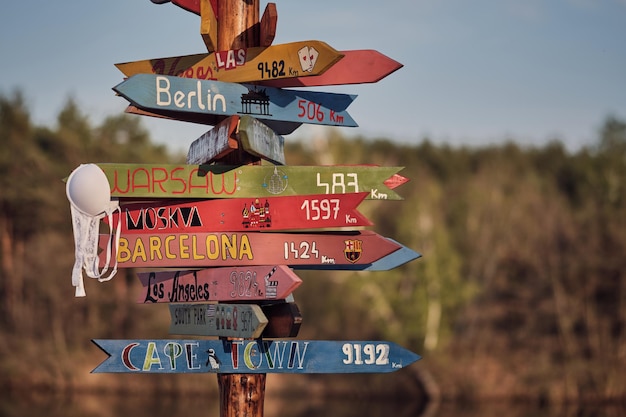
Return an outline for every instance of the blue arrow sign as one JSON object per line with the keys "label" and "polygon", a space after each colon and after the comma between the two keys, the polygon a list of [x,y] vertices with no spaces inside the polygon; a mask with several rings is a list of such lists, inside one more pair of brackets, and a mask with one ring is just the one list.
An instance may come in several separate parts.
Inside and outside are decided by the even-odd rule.
{"label": "blue arrow sign", "polygon": [[358,126],[346,110],[356,97],[355,95],[283,89],[253,85],[194,79],[152,74],[135,74],[112,89],[141,109],[185,115],[221,116],[242,115],[250,115],[260,120],[279,121],[351,127]]}
{"label": "blue arrow sign", "polygon": [[421,257],[421,254],[413,250],[390,238],[385,238],[401,246],[401,247],[395,251],[387,255],[372,263],[366,264],[339,265],[335,264],[323,264],[306,267],[302,267],[294,264],[291,269],[326,270],[347,270],[370,271],[389,271]]}
{"label": "blue arrow sign", "polygon": [[91,340],[110,356],[93,370],[94,373],[386,373],[401,369],[420,359],[420,356],[391,342],[369,341],[328,341],[292,340],[170,340]]}

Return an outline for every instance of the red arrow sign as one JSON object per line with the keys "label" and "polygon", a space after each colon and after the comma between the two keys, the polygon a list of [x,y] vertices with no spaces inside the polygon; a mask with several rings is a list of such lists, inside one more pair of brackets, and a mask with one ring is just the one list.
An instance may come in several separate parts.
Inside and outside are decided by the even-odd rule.
{"label": "red arrow sign", "polygon": [[375,50],[351,50],[339,52],[345,56],[335,63],[322,74],[313,76],[268,80],[262,80],[259,84],[275,87],[285,88],[286,87],[303,87],[353,84],[370,83],[374,83],[379,81],[404,66],[396,61]]}
{"label": "red arrow sign", "polygon": [[[318,267],[322,265],[343,269],[369,265],[402,247],[403,246],[371,231],[353,231],[355,232],[310,233],[202,233],[198,234],[162,233],[154,233],[149,235],[129,234],[120,237],[118,251],[112,250],[117,258],[119,268],[139,268],[162,267],[192,268],[226,266],[243,266],[277,264],[304,267]],[[100,248],[106,247],[109,241],[109,235],[100,235]],[[101,251],[101,260],[104,264],[105,251]]]}
{"label": "red arrow sign", "polygon": [[[178,200],[159,200],[152,202],[122,204],[122,234],[183,233],[254,231],[272,231],[306,229],[370,226],[371,222],[355,209],[369,193],[360,193],[256,198],[221,199],[184,201]],[[114,225],[119,215],[115,214]]]}
{"label": "red arrow sign", "polygon": [[[201,0],[171,0],[172,3],[188,11],[201,16]],[[217,17],[217,0],[209,0],[212,6],[215,14]]]}
{"label": "red arrow sign", "polygon": [[287,266],[263,266],[211,268],[193,271],[166,271],[137,273],[144,288],[136,302],[141,303],[167,303],[221,301],[225,302],[240,301],[263,301],[284,299],[296,289],[303,281]]}

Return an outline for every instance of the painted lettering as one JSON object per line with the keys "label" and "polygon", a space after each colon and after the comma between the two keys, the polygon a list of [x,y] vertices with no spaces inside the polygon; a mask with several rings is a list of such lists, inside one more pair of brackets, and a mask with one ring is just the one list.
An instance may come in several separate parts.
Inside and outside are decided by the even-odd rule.
{"label": "painted lettering", "polygon": [[[221,173],[214,173],[198,167],[190,169],[181,166],[177,166],[172,168],[158,167],[149,170],[142,167],[131,169],[116,169],[113,174],[113,184],[111,188],[112,195],[119,196],[154,196],[158,197],[172,195],[178,196],[183,195],[203,197],[233,195],[237,189],[237,171],[233,170]],[[139,228],[141,224],[140,218],[127,218],[128,228]],[[159,217],[168,213],[162,212],[158,215],[153,215],[152,220],[164,220]],[[156,228],[156,222],[152,222],[152,226]],[[191,217],[190,221],[198,221]],[[145,229],[145,220],[143,225]]]}
{"label": "painted lettering", "polygon": [[[184,279],[180,277],[180,271],[177,271],[171,283],[171,287],[167,293],[167,300],[172,303],[181,302],[210,301],[210,292],[209,283],[205,283],[201,285],[198,284],[197,271],[192,272],[193,280],[191,283],[188,279]],[[163,299],[165,291],[164,288],[156,301]]]}
{"label": "painted lettering", "polygon": [[234,50],[220,51],[215,53],[216,64],[219,69],[223,69],[228,70],[234,69],[239,66],[245,65],[246,61],[246,49],[241,48],[241,49]]}
{"label": "painted lettering", "polygon": [[323,181],[322,179],[322,175],[319,171],[316,175],[316,186],[324,188],[324,194],[334,194],[339,193],[341,194],[354,192],[355,193],[359,192],[358,173],[349,173],[333,172],[331,178],[331,182]]}
{"label": "painted lettering", "polygon": [[161,299],[163,299],[165,293],[164,290],[164,283],[156,283],[156,273],[150,272],[148,279],[148,284],[147,288],[146,297],[144,300],[144,303],[157,303]]}
{"label": "painted lettering", "polygon": [[237,260],[253,260],[254,256],[248,234],[209,234],[203,239],[198,239],[197,235],[180,234],[178,235],[154,236],[137,236],[131,244],[129,238],[124,236],[120,237],[118,253],[118,262],[130,262],[135,263],[139,260],[145,262],[166,259],[190,259],[193,255],[193,259],[226,260],[230,259]]}
{"label": "painted lettering", "polygon": [[[231,356],[233,363],[233,369],[237,371],[239,362],[241,359],[248,370],[255,370],[263,366],[263,361],[264,357],[269,369],[304,369],[306,361],[306,354],[309,342],[291,341],[231,341]],[[244,349],[239,349],[240,345]]]}
{"label": "painted lettering", "polygon": [[[164,76],[155,77],[156,105],[162,107],[174,106],[181,109],[185,108],[190,110],[194,109],[205,110],[211,112],[217,112],[226,113],[226,98],[221,94],[214,94],[209,87],[206,91],[206,96],[203,95],[201,80],[197,80],[195,90],[188,91],[176,90],[172,92],[170,80]],[[218,107],[221,101],[221,111]],[[206,99],[203,101],[203,97]]]}

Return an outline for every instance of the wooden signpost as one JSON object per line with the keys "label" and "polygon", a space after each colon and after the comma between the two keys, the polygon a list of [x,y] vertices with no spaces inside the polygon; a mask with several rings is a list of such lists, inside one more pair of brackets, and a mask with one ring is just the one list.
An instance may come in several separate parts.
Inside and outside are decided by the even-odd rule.
{"label": "wooden signpost", "polygon": [[222,267],[183,271],[173,270],[150,272],[139,272],[138,276],[143,286],[143,290],[140,294],[137,303],[179,303],[219,301],[224,302],[248,302],[252,301],[265,302],[286,299],[303,281],[289,268],[284,265],[269,266],[268,265],[244,267]]}
{"label": "wooden signpost", "polygon": [[397,371],[420,359],[420,356],[405,349],[392,342],[374,341],[276,340],[166,340],[93,340],[93,342],[109,356],[91,372],[96,373],[283,373],[385,373]]}
{"label": "wooden signpost", "polygon": [[282,166],[266,165],[244,166],[153,164],[119,164],[99,163],[98,165],[104,172],[111,186],[111,196],[122,198],[183,198],[187,199],[208,198],[263,198],[268,197],[322,194],[368,193],[365,199],[384,200],[400,200],[401,198],[396,192],[385,186],[384,182],[402,169],[402,167],[356,166]]}
{"label": "wooden signpost", "polygon": [[221,304],[170,304],[169,308],[172,322],[169,330],[171,334],[186,335],[213,336],[234,338],[255,339],[260,337],[268,321],[260,306],[255,304]]}
{"label": "wooden signpost", "polygon": [[183,233],[256,231],[266,232],[274,231],[371,226],[371,222],[357,211],[357,207],[368,194],[363,193],[305,195],[277,197],[198,200],[159,200],[148,202],[122,203],[120,214],[114,214],[113,224],[118,224],[118,216],[122,215],[121,228],[122,234]]}
{"label": "wooden signpost", "polygon": [[[253,266],[275,264],[304,268],[327,266],[333,269],[354,269],[365,268],[387,255],[401,248],[400,244],[385,238],[371,231],[356,231],[352,232],[298,233],[191,233],[187,234],[173,233],[130,234],[121,236],[117,252],[112,254],[117,257],[118,268],[158,268],[162,267],[193,268],[232,266]],[[106,248],[109,241],[109,235],[100,235],[100,248]],[[102,262],[106,256],[106,250],[101,253]]]}
{"label": "wooden signpost", "polygon": [[151,111],[165,111],[174,116],[186,113],[197,116],[228,116],[236,114],[251,115],[261,120],[272,120],[299,123],[354,127],[358,126],[346,110],[357,96],[353,95],[300,90],[289,90],[245,84],[229,83],[225,82],[183,78],[165,75],[145,74],[135,74],[112,89],[139,108]]}
{"label": "wooden signpost", "polygon": [[244,83],[299,77],[318,76],[331,67],[342,58],[343,54],[337,51],[324,42],[315,40],[310,40],[270,46],[269,47],[241,48],[236,50],[143,60],[116,64],[117,67],[127,78],[137,74],[151,74],[166,75],[205,80],[217,80],[225,82]]}
{"label": "wooden signpost", "polygon": [[[172,0],[173,3],[186,10],[201,16],[201,27],[200,32],[209,52],[211,52],[217,49],[218,29],[218,0]],[[270,46],[275,36],[277,21],[276,5],[273,3],[268,3],[261,19],[259,26],[260,35],[258,44],[261,46]],[[152,0],[153,3],[160,4],[169,2],[171,0]]]}
{"label": "wooden signpost", "polygon": [[[301,41],[272,46],[278,17],[275,4],[270,2],[259,20],[259,0],[151,0],[157,4],[170,2],[200,16],[200,33],[208,53],[115,64],[128,78],[113,89],[131,103],[125,112],[215,126],[191,144],[185,164],[97,164],[106,175],[112,198],[119,201],[120,211],[104,222],[121,225],[118,242],[110,242],[110,235],[100,235],[99,249],[111,248],[120,268],[160,268],[137,273],[143,287],[136,302],[146,304],[169,303],[172,334],[215,337],[220,339],[92,340],[108,356],[93,373],[216,373],[220,395],[220,417],[263,417],[266,373],[385,373],[400,370],[421,357],[389,341],[329,341],[295,340],[303,320],[292,294],[303,282],[291,269],[387,271],[422,256],[400,243],[367,230],[353,228],[372,225],[356,208],[364,200],[401,200],[395,189],[409,180],[398,173],[401,167],[357,166],[288,166],[284,156],[284,138],[304,123],[333,126],[358,126],[346,110],[357,96],[289,88],[377,82],[402,67],[400,63],[374,50],[337,51],[321,40]],[[102,262],[108,251],[101,251]]]}

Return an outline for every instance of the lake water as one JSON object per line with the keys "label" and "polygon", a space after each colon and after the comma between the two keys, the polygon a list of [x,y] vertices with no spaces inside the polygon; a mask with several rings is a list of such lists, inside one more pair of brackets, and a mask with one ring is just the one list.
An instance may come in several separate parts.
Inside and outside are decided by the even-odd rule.
{"label": "lake water", "polygon": [[[499,403],[465,404],[444,404],[425,406],[406,400],[388,402],[360,400],[320,400],[306,401],[299,398],[265,398],[264,417],[473,417],[619,417],[626,416],[626,409],[615,406],[589,407],[583,408],[574,406],[541,408],[532,407],[521,404]],[[215,395],[175,397],[166,395],[149,398],[139,396],[82,394],[65,396],[42,393],[27,394],[5,392],[0,398],[0,417],[44,416],[49,417],[173,417],[177,416],[192,417],[219,417],[219,407]]]}

